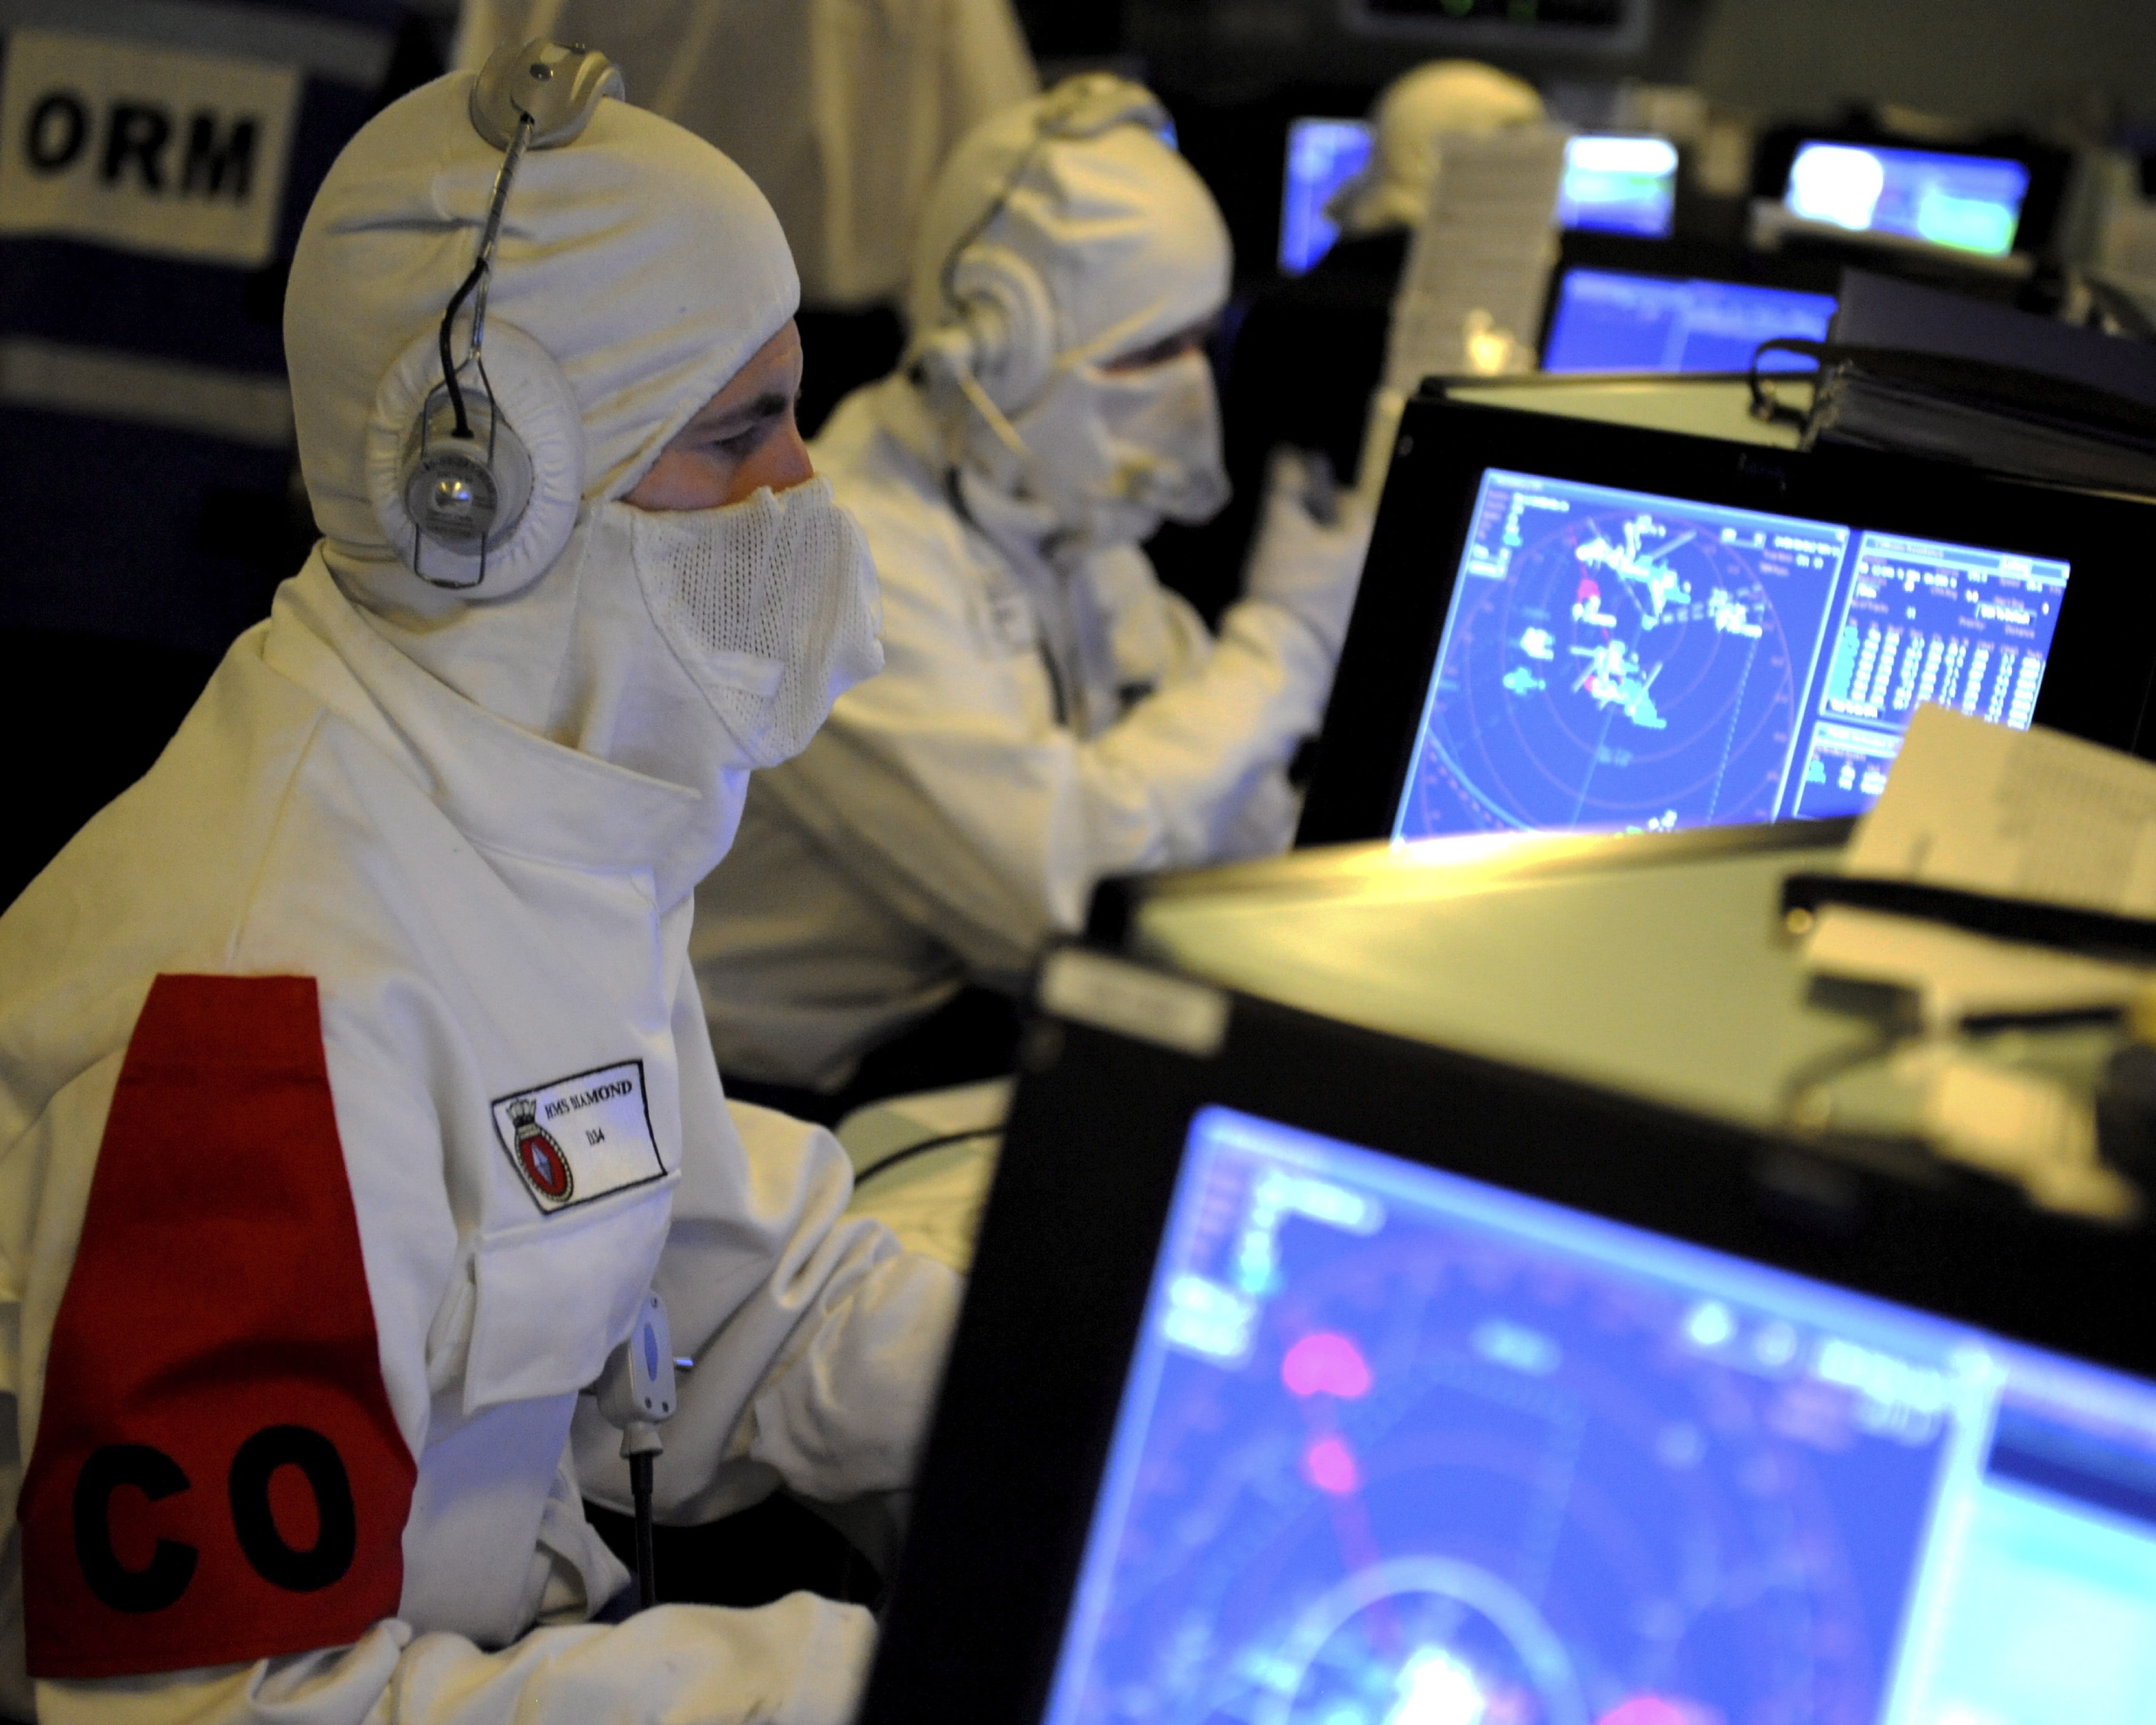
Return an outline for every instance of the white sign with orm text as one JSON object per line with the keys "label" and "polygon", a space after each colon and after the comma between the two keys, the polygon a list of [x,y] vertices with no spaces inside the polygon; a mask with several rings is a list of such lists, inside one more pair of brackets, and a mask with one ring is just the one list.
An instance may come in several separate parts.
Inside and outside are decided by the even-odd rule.
{"label": "white sign with orm text", "polygon": [[300,81],[294,68],[245,58],[24,28],[9,35],[0,88],[0,234],[65,235],[154,255],[253,268],[269,261],[275,244]]}

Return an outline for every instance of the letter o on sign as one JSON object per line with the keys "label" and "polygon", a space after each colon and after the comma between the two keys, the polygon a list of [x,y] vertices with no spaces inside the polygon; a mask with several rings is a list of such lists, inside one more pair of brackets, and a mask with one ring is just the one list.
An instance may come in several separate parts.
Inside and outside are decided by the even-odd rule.
{"label": "letter o on sign", "polygon": [[31,166],[39,173],[52,173],[65,169],[80,154],[87,136],[90,119],[80,98],[63,90],[48,94],[33,107],[24,132],[25,153]]}
{"label": "letter o on sign", "polygon": [[[230,1467],[228,1482],[233,1525],[243,1554],[258,1573],[276,1586],[296,1593],[316,1592],[334,1583],[348,1571],[357,1552],[357,1518],[349,1477],[334,1443],[318,1431],[299,1425],[279,1425],[259,1430],[241,1446]],[[287,1544],[275,1524],[269,1500],[270,1481],[278,1468],[297,1466],[309,1482],[317,1511],[318,1531],[313,1547],[300,1551]]]}

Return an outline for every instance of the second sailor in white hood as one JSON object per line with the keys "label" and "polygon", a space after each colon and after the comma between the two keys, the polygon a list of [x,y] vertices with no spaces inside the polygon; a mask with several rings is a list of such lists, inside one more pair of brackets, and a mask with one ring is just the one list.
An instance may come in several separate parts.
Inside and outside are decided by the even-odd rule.
{"label": "second sailor in white hood", "polygon": [[917,241],[908,365],[844,403],[816,445],[816,460],[867,533],[885,588],[887,672],[842,698],[820,738],[793,763],[757,779],[737,850],[700,892],[694,954],[717,1046],[733,1076],[828,1091],[846,1083],[862,1056],[926,1019],[973,981],[1014,991],[1047,935],[1078,927],[1093,885],[1104,876],[1266,853],[1289,843],[1297,809],[1284,769],[1319,722],[1358,578],[1368,526],[1349,503],[1330,524],[1312,518],[1299,467],[1275,489],[1241,601],[1228,609],[1217,637],[1157,579],[1139,545],[1165,520],[1202,520],[1226,500],[1218,411],[1201,337],[1228,295],[1231,256],[1226,226],[1202,181],[1165,139],[1166,112],[1138,85],[1092,73],[989,120],[961,144],[942,173]]}

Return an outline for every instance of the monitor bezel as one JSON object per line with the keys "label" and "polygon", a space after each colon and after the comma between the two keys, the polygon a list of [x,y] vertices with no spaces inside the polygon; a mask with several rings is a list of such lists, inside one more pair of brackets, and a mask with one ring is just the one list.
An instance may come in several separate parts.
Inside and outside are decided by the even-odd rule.
{"label": "monitor bezel", "polygon": [[1832,445],[1795,452],[1446,400],[1443,382],[1433,379],[1404,411],[1356,605],[1315,754],[1296,843],[1302,846],[1384,839],[1391,835],[1484,471],[1498,468],[2064,560],[2072,567],[2034,722],[2110,747],[2146,755],[2156,740],[2146,708],[2156,655],[2156,592],[2131,549],[2156,537],[2156,503],[1997,477],[1970,467]]}
{"label": "monitor bezel", "polygon": [[1553,1076],[1377,1033],[1237,995],[1219,1052],[1205,1058],[1085,1023],[1042,1017],[1029,1028],[1020,1077],[866,1699],[860,1725],[1041,1719],[1177,1177],[1198,1110],[1215,1104],[1924,1310],[2142,1377],[2156,1377],[2156,1330],[2141,1320],[2156,1292],[2156,1264],[2139,1234],[2112,1233],[2030,1210],[2017,1192],[1915,1155],[1874,1146],[1839,1151],[1766,1136]]}

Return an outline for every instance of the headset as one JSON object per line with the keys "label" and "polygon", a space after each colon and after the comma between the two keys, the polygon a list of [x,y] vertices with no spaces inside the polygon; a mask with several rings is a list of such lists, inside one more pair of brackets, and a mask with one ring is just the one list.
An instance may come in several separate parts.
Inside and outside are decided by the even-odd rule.
{"label": "headset", "polygon": [[1032,138],[990,202],[949,248],[939,275],[943,300],[956,319],[918,335],[908,358],[908,375],[943,417],[958,399],[971,406],[1014,453],[1024,458],[1026,447],[988,386],[1013,404],[1027,401],[1048,381],[1057,354],[1055,309],[1048,288],[1035,267],[1012,249],[984,237],[1047,146],[1053,142],[1095,138],[1123,125],[1139,125],[1173,145],[1173,122],[1157,98],[1139,85],[1103,71],[1066,78],[1040,100]]}
{"label": "headset", "polygon": [[[445,309],[433,344],[440,380],[426,389],[404,444],[395,490],[411,533],[411,569],[431,586],[460,591],[481,587],[487,580],[489,555],[502,549],[524,520],[534,493],[534,448],[518,431],[487,373],[484,355],[487,291],[507,194],[527,150],[563,146],[581,136],[602,98],[626,98],[623,76],[604,54],[587,47],[535,39],[499,50],[486,62],[471,92],[469,116],[479,136],[503,152],[475,261]],[[558,432],[564,406],[573,420],[575,408],[565,378],[542,346],[520,332],[504,329],[505,344],[520,375],[520,390],[546,432]],[[467,580],[428,574],[422,559],[428,545],[461,563],[477,558],[477,572]],[[453,356],[454,323],[468,299],[473,308],[463,359]],[[421,361],[415,352],[393,370],[384,389],[395,387]],[[558,544],[541,557],[525,556],[530,580],[559,553]],[[563,452],[542,448],[541,467],[560,467]],[[524,585],[512,574],[496,594]]]}

